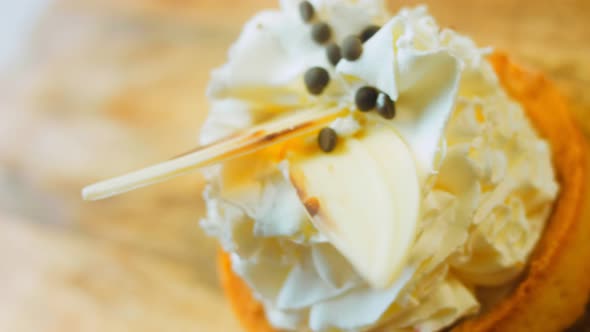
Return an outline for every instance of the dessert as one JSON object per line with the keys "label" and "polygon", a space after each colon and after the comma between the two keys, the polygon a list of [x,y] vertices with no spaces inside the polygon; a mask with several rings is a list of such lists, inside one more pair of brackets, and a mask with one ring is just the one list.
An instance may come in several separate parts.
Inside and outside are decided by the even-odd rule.
{"label": "dessert", "polygon": [[[436,331],[451,327],[467,330],[550,331],[567,326],[582,309],[590,284],[575,273],[563,273],[564,267],[575,265],[580,272],[586,264],[582,236],[589,230],[581,218],[586,168],[582,142],[563,105],[550,84],[517,69],[500,55],[490,56],[491,50],[478,48],[470,39],[438,26],[424,7],[404,9],[392,17],[380,1],[284,1],[279,10],[265,11],[252,18],[231,50],[228,63],[214,72],[209,89],[212,110],[201,134],[202,148],[168,162],[84,189],[87,198],[101,198],[203,167],[209,183],[204,193],[208,213],[201,225],[221,242],[220,269],[229,298],[245,327],[252,331]],[[575,288],[580,294],[560,310],[549,304],[556,294],[569,294]],[[561,320],[530,322],[534,316],[564,311]],[[569,133],[560,136],[554,126]],[[548,105],[555,113],[542,113]]]}

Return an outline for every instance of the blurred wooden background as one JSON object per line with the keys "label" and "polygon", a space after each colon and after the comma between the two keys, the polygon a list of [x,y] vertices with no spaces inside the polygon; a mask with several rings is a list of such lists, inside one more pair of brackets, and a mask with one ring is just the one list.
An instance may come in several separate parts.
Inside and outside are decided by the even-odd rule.
{"label": "blurred wooden background", "polygon": [[[260,9],[277,6],[272,0],[235,1],[231,0],[146,0],[142,1],[62,0],[51,2],[29,33],[20,36],[23,47],[17,58],[0,73],[0,331],[51,331],[238,331],[218,288],[214,261],[215,243],[197,227],[204,208],[200,196],[203,178],[195,174],[104,201],[88,203],[80,201],[79,191],[83,185],[153,163],[193,147],[207,108],[203,93],[210,70],[224,62],[227,48],[237,36],[243,22]],[[540,70],[556,81],[572,102],[572,109],[585,133],[590,136],[590,1],[435,0],[426,2],[442,26],[450,26],[473,37],[480,45],[491,45],[506,51],[525,64]],[[392,1],[392,8],[418,1]]]}

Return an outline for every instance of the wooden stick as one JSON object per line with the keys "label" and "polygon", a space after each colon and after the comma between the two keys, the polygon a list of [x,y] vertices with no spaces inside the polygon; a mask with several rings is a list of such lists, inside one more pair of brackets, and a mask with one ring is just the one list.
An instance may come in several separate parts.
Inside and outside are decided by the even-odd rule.
{"label": "wooden stick", "polygon": [[345,114],[346,110],[335,108],[329,109],[311,109],[300,111],[289,116],[275,119],[231,136],[214,143],[196,149],[170,160],[117,177],[87,186],[82,191],[82,197],[86,200],[97,200],[106,198],[139,188],[167,180],[174,177],[189,173],[203,167],[222,162],[245,155],[296,136],[299,136],[327,125],[332,121]]}

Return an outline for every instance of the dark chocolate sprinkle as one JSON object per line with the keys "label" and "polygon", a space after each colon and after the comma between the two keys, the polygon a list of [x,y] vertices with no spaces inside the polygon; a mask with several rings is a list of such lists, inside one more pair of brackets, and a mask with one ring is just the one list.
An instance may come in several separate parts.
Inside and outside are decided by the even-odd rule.
{"label": "dark chocolate sprinkle", "polygon": [[387,94],[380,92],[377,98],[376,104],[377,110],[377,111],[383,118],[387,119],[391,119],[395,117],[396,111],[395,104]]}
{"label": "dark chocolate sprinkle", "polygon": [[318,136],[318,143],[321,150],[325,152],[331,152],[336,146],[338,138],[337,134],[333,129],[329,127],[324,127],[320,132]]}
{"label": "dark chocolate sprinkle", "polygon": [[332,43],[326,47],[326,51],[327,57],[330,63],[334,66],[336,66],[338,62],[339,62],[341,58],[341,53],[340,48],[336,43]]}
{"label": "dark chocolate sprinkle", "polygon": [[362,43],[360,39],[356,36],[348,36],[343,40],[342,45],[342,56],[346,59],[352,61],[357,59],[361,56],[362,52]]}
{"label": "dark chocolate sprinkle", "polygon": [[319,22],[312,25],[312,27],[311,32],[313,40],[320,44],[323,44],[330,40],[331,36],[331,29],[329,25],[327,23],[323,22]]}
{"label": "dark chocolate sprinkle", "polygon": [[374,108],[375,108],[378,94],[378,91],[374,88],[369,86],[365,86],[358,89],[355,95],[355,101],[357,108],[361,111],[366,112]]}
{"label": "dark chocolate sprinkle", "polygon": [[312,67],[305,72],[304,77],[304,82],[307,89],[309,93],[316,95],[321,94],[328,84],[330,80],[329,74],[327,70],[321,67]]}
{"label": "dark chocolate sprinkle", "polygon": [[315,9],[309,1],[302,1],[299,5],[299,9],[300,15],[303,21],[306,22],[310,22],[313,18],[315,13]]}
{"label": "dark chocolate sprinkle", "polygon": [[380,28],[379,26],[375,25],[371,25],[367,27],[360,33],[360,38],[363,43],[365,42],[373,36]]}

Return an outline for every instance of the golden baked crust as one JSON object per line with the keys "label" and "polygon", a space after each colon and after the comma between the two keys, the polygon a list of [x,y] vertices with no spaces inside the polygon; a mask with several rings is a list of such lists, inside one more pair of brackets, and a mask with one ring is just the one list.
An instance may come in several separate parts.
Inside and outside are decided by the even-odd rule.
{"label": "golden baked crust", "polygon": [[[566,102],[554,85],[542,75],[526,70],[511,62],[505,54],[496,53],[489,58],[508,93],[521,103],[540,135],[548,140],[552,148],[554,164],[560,186],[560,193],[555,203],[547,228],[533,255],[528,269],[523,279],[511,294],[485,313],[466,320],[455,327],[452,331],[499,331],[522,332],[561,331],[573,323],[583,312],[590,290],[590,277],[586,273],[590,268],[590,207],[590,197],[585,193],[588,180],[587,149],[584,139],[571,118]],[[265,318],[263,307],[252,296],[251,292],[241,279],[232,272],[229,256],[221,251],[219,258],[219,268],[223,287],[234,311],[246,331],[257,332],[275,332]]]}

